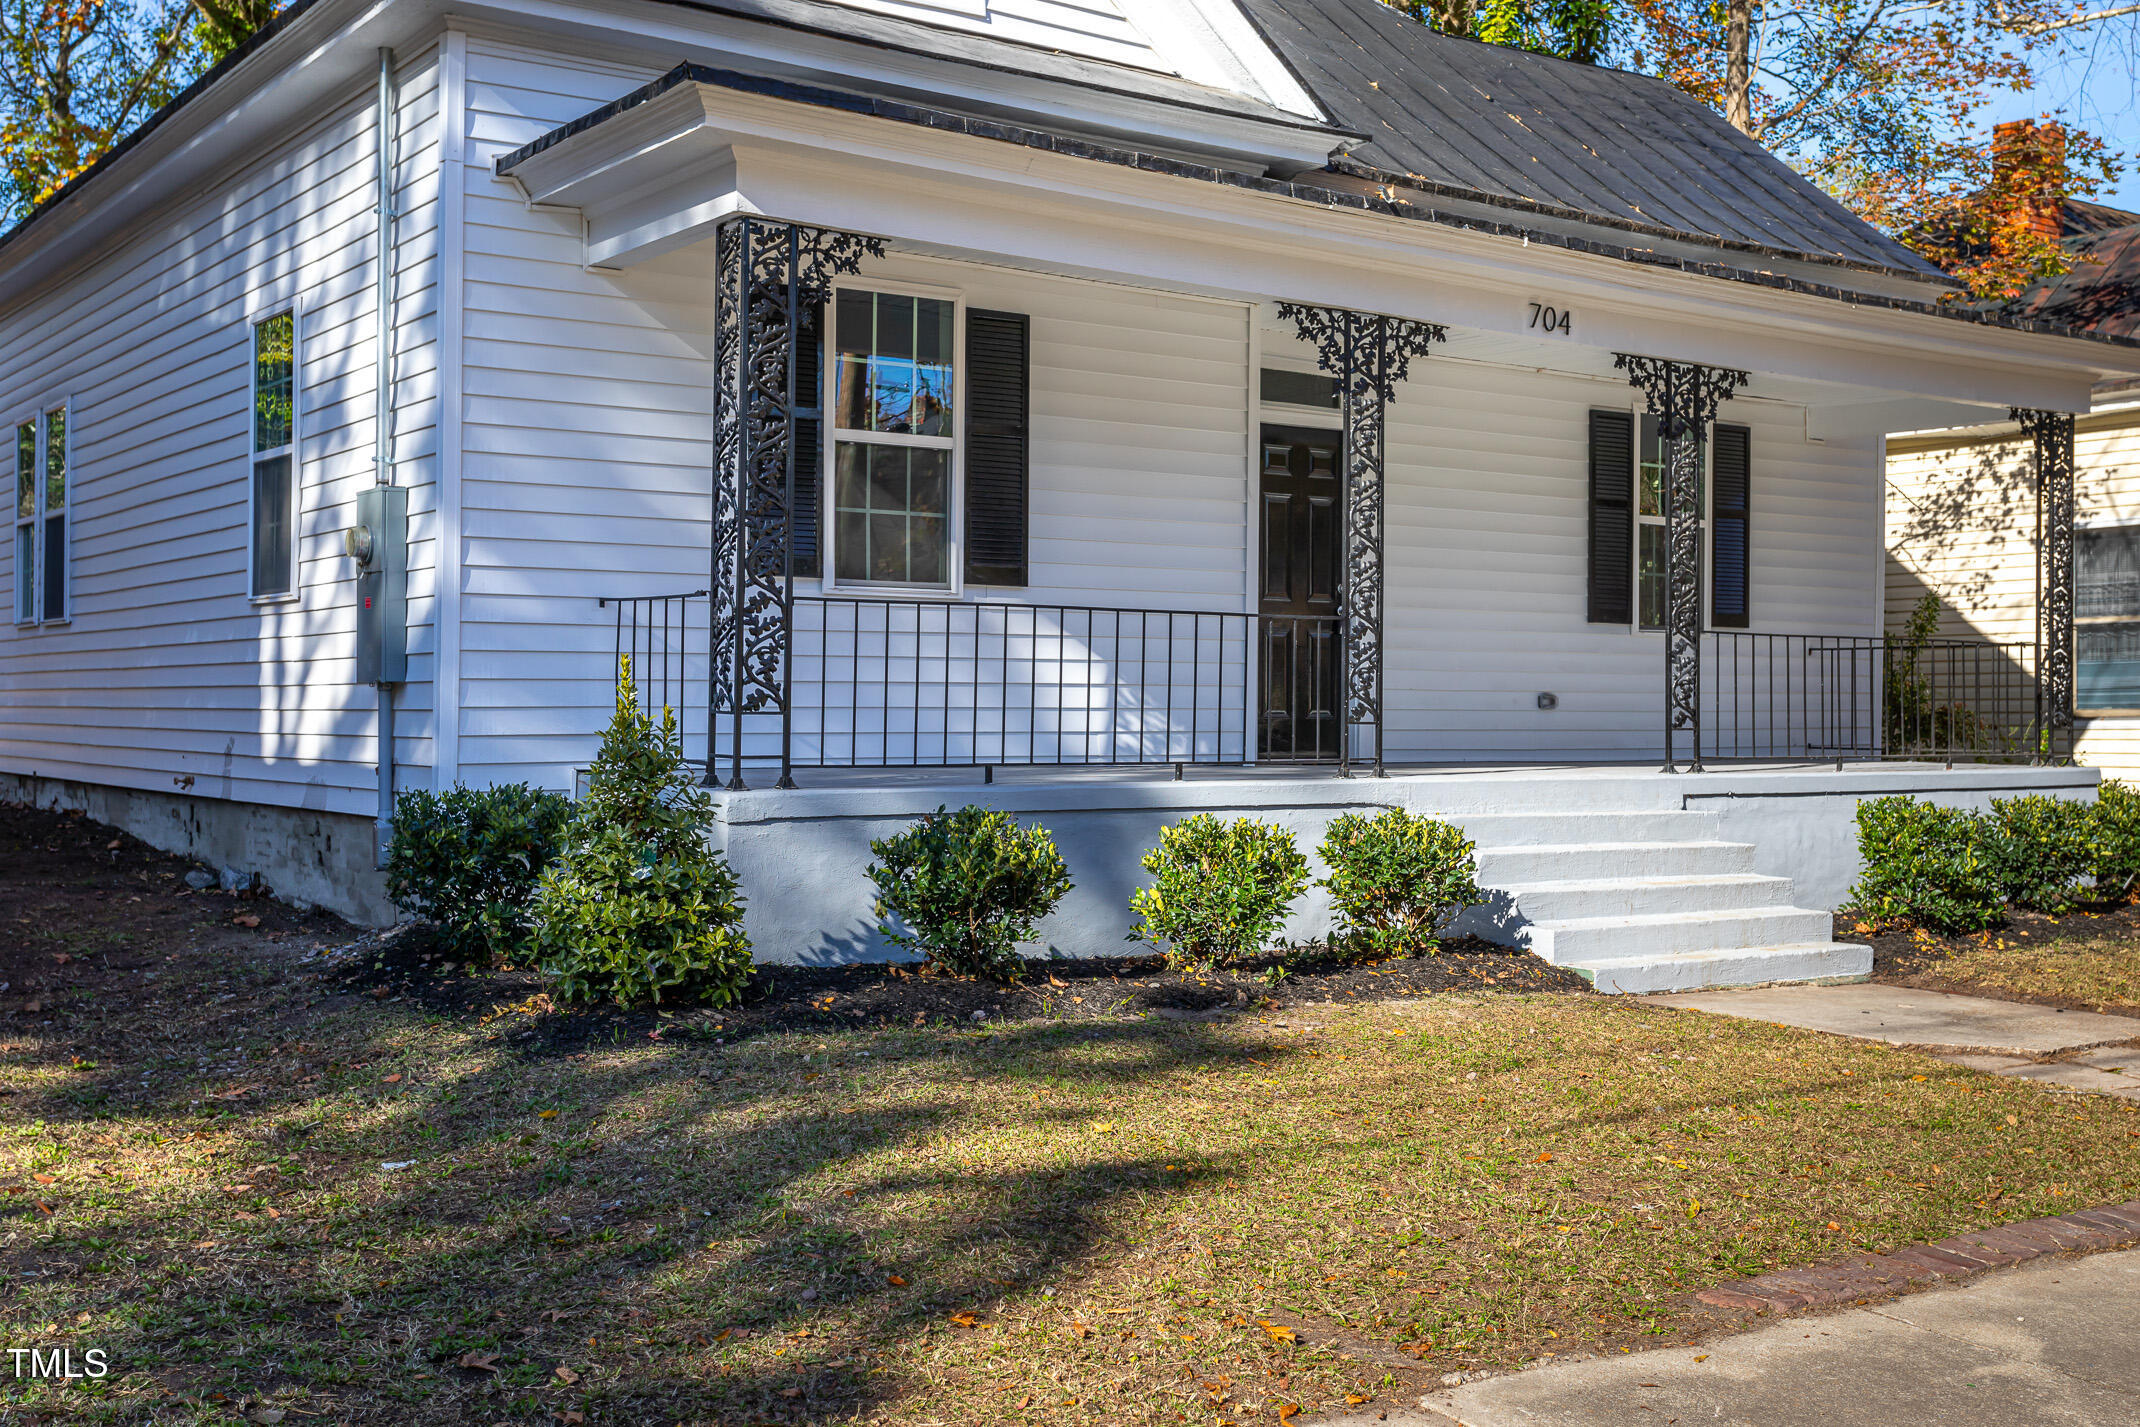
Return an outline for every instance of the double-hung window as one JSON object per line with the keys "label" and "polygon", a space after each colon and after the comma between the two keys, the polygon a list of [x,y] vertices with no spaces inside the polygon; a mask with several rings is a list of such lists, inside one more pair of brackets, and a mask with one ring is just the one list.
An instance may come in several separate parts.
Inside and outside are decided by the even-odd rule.
{"label": "double-hung window", "polygon": [[2140,711],[2140,525],[2079,530],[2075,534],[2074,607],[2076,630],[2076,709],[2083,713]]}
{"label": "double-hung window", "polygon": [[[1640,628],[1661,629],[1666,621],[1668,550],[1668,530],[1665,500],[1666,476],[1666,451],[1655,416],[1643,415],[1640,425],[1640,455],[1637,472],[1636,551],[1637,608]],[[1698,531],[1706,522],[1705,480],[1698,475],[1696,497]],[[1701,471],[1704,442],[1698,445],[1697,468]]]}
{"label": "double-hung window", "polygon": [[835,582],[933,590],[951,589],[955,538],[952,517],[958,453],[956,435],[958,305],[952,299],[842,287],[834,303],[832,447],[832,569]]}
{"label": "double-hung window", "polygon": [[284,311],[253,323],[251,347],[251,404],[249,474],[249,593],[255,600],[287,597],[296,591],[297,461],[295,329],[294,312]]}
{"label": "double-hung window", "polygon": [[68,618],[70,593],[69,526],[69,462],[66,407],[62,405],[47,410],[16,427],[16,534],[15,547],[16,617],[19,622],[59,621]]}

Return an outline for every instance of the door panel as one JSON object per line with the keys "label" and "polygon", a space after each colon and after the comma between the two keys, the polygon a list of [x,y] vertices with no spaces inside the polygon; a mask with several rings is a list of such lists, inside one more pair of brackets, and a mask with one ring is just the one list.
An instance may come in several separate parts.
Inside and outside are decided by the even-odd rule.
{"label": "door panel", "polygon": [[1342,488],[1342,439],[1339,432],[1267,425],[1261,432],[1260,502],[1262,567],[1260,614],[1261,757],[1274,761],[1335,759],[1341,722],[1337,710],[1339,672],[1337,611],[1341,592]]}

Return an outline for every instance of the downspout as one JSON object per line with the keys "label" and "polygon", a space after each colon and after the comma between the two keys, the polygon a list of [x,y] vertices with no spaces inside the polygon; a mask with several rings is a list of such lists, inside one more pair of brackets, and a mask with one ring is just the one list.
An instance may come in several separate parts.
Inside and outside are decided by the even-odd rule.
{"label": "downspout", "polygon": [[[393,51],[384,47],[378,51],[375,277],[375,483],[382,487],[393,486],[393,287],[395,244],[394,178],[398,92]],[[377,865],[384,869],[392,836],[395,786],[395,685],[382,679],[377,686]],[[390,538],[401,539],[404,532],[394,531]]]}

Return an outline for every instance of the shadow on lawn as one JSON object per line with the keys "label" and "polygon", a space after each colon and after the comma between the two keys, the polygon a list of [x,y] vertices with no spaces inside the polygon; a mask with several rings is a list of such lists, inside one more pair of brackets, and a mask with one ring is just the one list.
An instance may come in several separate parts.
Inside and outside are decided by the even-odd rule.
{"label": "shadow on lawn", "polygon": [[[1147,1083],[1193,1066],[1234,1066],[1249,1055],[1208,1025],[1032,1026],[979,1036],[915,1032],[873,1044],[880,1064],[925,1068],[920,1094],[895,1106],[850,1107],[834,1076],[805,1085],[801,1065],[693,1045],[666,1045],[628,1064],[576,1067],[564,1086],[501,1047],[475,1071],[394,1091],[398,1125],[311,1150],[340,1111],[314,1109],[315,1092],[271,1084],[245,1112],[229,1175],[259,1188],[189,1205],[166,1217],[139,1208],[141,1188],[94,1203],[39,1257],[71,1260],[68,1311],[105,1310],[100,1342],[123,1367],[163,1363],[165,1385],[244,1399],[299,1385],[324,1394],[344,1421],[535,1420],[574,1409],[596,1422],[845,1420],[914,1390],[860,1355],[922,1332],[961,1332],[953,1313],[992,1319],[1005,1298],[1037,1291],[1097,1247],[1110,1211],[1123,1197],[1238,1168],[1229,1160],[1192,1165],[1098,1147],[1066,1153],[1072,1130]],[[1038,1140],[1019,1165],[993,1167],[953,1160],[946,1134],[968,1110],[952,1087],[973,1077],[1041,1082],[1056,1073],[1105,1086],[1098,1099],[1017,1112]],[[398,1028],[384,1016],[363,1040],[337,1045],[337,1058],[399,1063]],[[77,1095],[19,1107],[58,1123],[110,1118]],[[781,1364],[754,1351],[722,1364],[739,1339],[777,1334],[793,1338]],[[39,1211],[15,1195],[0,1214],[22,1229]],[[715,1113],[744,1128],[710,1139],[703,1122]],[[442,1163],[481,1155],[505,1159],[503,1171]],[[295,1176],[252,1168],[295,1157],[307,1162]],[[112,1244],[133,1245],[134,1261],[114,1270]],[[119,1091],[128,1068],[112,1065],[100,1084]],[[386,1155],[419,1163],[395,1173],[380,1168]],[[1288,1052],[1259,1046],[1265,1063]]]}

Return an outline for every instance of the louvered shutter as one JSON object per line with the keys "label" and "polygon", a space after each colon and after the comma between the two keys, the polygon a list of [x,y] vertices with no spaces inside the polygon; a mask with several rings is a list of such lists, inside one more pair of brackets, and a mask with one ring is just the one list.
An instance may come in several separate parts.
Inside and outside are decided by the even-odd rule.
{"label": "louvered shutter", "polygon": [[1028,582],[1029,408],[1030,402],[1029,318],[1022,314],[969,310],[966,317],[965,513],[965,579],[972,584],[1022,587]]}
{"label": "louvered shutter", "polygon": [[1715,511],[1712,535],[1712,625],[1721,628],[1748,628],[1750,624],[1750,431],[1747,427],[1719,424],[1714,427],[1712,465],[1712,488]]}
{"label": "louvered shutter", "polygon": [[1633,617],[1633,546],[1634,418],[1626,411],[1594,410],[1590,412],[1589,442],[1590,502],[1588,621],[1596,623],[1629,624]]}
{"label": "louvered shutter", "polygon": [[795,437],[795,508],[792,513],[791,571],[795,577],[816,577],[822,573],[820,536],[823,504],[821,473],[823,454],[823,307],[804,310],[795,354],[797,399]]}

